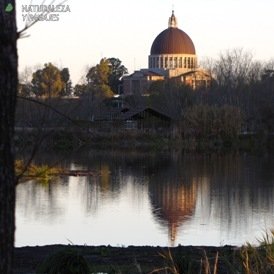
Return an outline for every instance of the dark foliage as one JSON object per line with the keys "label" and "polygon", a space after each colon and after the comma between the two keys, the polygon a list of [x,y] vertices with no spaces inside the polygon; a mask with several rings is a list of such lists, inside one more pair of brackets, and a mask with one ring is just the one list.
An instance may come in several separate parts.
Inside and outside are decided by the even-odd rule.
{"label": "dark foliage", "polygon": [[51,256],[48,258],[38,267],[37,272],[39,274],[88,274],[89,272],[89,267],[86,261],[83,256],[76,252],[76,251],[68,249],[69,250],[64,250],[56,253]]}

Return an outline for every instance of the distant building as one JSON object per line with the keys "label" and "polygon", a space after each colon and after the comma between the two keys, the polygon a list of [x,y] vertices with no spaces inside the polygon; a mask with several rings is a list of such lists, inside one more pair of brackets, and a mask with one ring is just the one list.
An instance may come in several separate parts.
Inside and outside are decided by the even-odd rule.
{"label": "distant building", "polygon": [[123,78],[123,87],[125,95],[140,94],[142,95],[147,93],[151,83],[158,80],[165,80],[169,79],[189,85],[191,88],[196,89],[200,87],[208,87],[211,83],[211,77],[209,73],[198,67],[198,64],[196,52],[194,45],[190,37],[183,31],[177,27],[177,20],[173,10],[169,19],[168,28],[163,31],[157,36],[152,44],[150,54],[148,58],[148,68],[139,70],[130,75]]}

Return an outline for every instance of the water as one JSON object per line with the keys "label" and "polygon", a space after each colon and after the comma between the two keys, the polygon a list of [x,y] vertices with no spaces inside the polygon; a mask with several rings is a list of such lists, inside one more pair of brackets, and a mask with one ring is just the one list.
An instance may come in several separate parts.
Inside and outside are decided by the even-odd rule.
{"label": "water", "polygon": [[43,155],[37,159],[37,163],[57,164],[68,169],[87,169],[95,171],[95,176],[77,177],[67,176],[48,183],[31,181],[17,185],[16,228],[16,246],[58,244],[74,244],[126,246],[131,245],[175,246],[179,244],[184,245],[240,245],[249,242],[254,243],[267,231],[274,228],[274,156],[257,156],[245,154],[213,155],[203,155],[193,154],[181,155],[177,153],[164,154],[154,153],[144,153],[100,152],[92,151],[68,157]]}

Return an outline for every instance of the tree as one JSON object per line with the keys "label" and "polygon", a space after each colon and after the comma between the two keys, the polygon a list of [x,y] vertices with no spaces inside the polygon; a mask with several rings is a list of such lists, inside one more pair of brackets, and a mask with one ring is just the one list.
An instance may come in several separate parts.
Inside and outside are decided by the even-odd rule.
{"label": "tree", "polygon": [[128,72],[127,68],[123,65],[122,66],[122,61],[121,61],[117,58],[108,58],[107,60],[109,63],[110,69],[110,73],[108,79],[108,83],[111,89],[114,93],[119,94],[119,87],[121,86],[122,80],[121,80],[124,75],[128,73]]}
{"label": "tree", "polygon": [[33,73],[32,81],[31,82],[33,90],[33,92],[36,96],[40,96],[41,94],[41,89],[42,75],[42,71],[43,70],[39,69],[37,71]]}
{"label": "tree", "polygon": [[88,87],[87,92],[94,94],[97,97],[109,97],[113,96],[113,92],[110,87],[109,84],[109,76],[111,72],[111,68],[109,64],[109,62],[106,58],[102,58],[104,59],[101,59],[100,63],[95,66],[90,68],[86,76],[88,84]]}
{"label": "tree", "polygon": [[18,94],[21,96],[26,97],[30,97],[32,94],[33,89],[31,83],[25,83],[27,84],[21,83],[19,83],[18,86]]}
{"label": "tree", "polygon": [[106,97],[110,97],[114,95],[114,93],[118,94],[122,81],[122,76],[129,72],[127,69],[118,58],[102,58],[99,64],[90,68],[86,76],[88,84],[88,91],[91,92],[97,96]]}
{"label": "tree", "polygon": [[216,61],[213,71],[214,76],[217,81],[218,85],[225,89],[227,91],[244,88],[245,86],[255,82],[258,80],[258,76],[260,76],[260,64],[253,61],[252,53],[244,52],[243,49],[234,49],[223,53],[225,54],[220,54],[219,60]]}
{"label": "tree", "polygon": [[171,80],[161,80],[152,82],[149,91],[151,93],[150,97],[150,103],[154,106],[169,114],[176,119],[180,117],[185,109],[193,104],[194,98],[194,93],[192,89],[188,86],[170,79]]}
{"label": "tree", "polygon": [[240,109],[236,107],[232,106],[225,105],[220,107],[205,105],[196,105],[185,110],[184,116],[182,122],[185,135],[188,136],[194,137],[198,139],[212,139],[212,137],[216,137],[220,138],[225,141],[232,141],[237,138],[241,128],[242,122],[242,115]]}
{"label": "tree", "polygon": [[100,86],[104,84],[108,85],[108,78],[110,73],[110,69],[109,64],[106,58],[102,58],[104,59],[101,59],[99,64],[90,68],[86,76],[88,84],[90,84],[94,86]]}
{"label": "tree", "polygon": [[48,97],[48,98],[61,96],[61,93],[65,85],[65,84],[62,80],[62,78],[60,70],[55,66],[50,63],[46,64],[45,64],[43,69],[40,69],[33,73],[33,77],[32,82],[34,89],[34,93],[38,96]]}
{"label": "tree", "polygon": [[64,87],[61,93],[62,93],[63,96],[67,96],[71,95],[72,90],[70,77],[69,70],[68,68],[63,68],[60,73],[61,73],[61,78],[64,84]]}
{"label": "tree", "polygon": [[76,84],[74,88],[74,95],[77,96],[83,96],[85,94],[87,87],[87,85],[83,84]]}
{"label": "tree", "polygon": [[19,77],[18,92],[19,95],[25,97],[30,97],[32,94],[33,90],[31,81],[32,75],[32,71],[31,67],[27,66],[19,73]]}
{"label": "tree", "polygon": [[18,79],[17,66],[18,66],[17,43],[17,33],[15,7],[15,0],[5,0],[0,2],[0,88],[0,161],[0,273],[7,274],[12,273],[13,250],[14,242],[15,218],[15,181],[16,183],[14,168],[14,136],[15,114]]}

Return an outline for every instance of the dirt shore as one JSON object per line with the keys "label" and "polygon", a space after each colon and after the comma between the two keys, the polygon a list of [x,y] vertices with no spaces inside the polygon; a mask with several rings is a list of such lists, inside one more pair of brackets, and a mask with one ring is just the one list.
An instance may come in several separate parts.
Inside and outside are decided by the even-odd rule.
{"label": "dirt shore", "polygon": [[[213,270],[216,258],[216,254],[218,253],[217,265],[219,274],[226,273],[233,273],[234,270],[241,268],[239,260],[239,248],[230,246],[218,247],[207,247],[181,246],[173,248],[163,247],[151,247],[147,246],[137,247],[133,246],[125,247],[97,246],[78,246],[52,245],[48,246],[24,247],[15,249],[14,274],[31,274],[35,273],[38,266],[49,256],[59,251],[66,249],[71,249],[84,256],[91,269],[91,273],[149,273],[158,269],[163,269],[152,273],[169,273],[164,270],[170,266],[176,264],[181,267],[187,268],[191,267],[193,270],[204,269],[207,265]],[[168,254],[172,254],[172,259],[175,263],[171,263],[171,256]]]}

